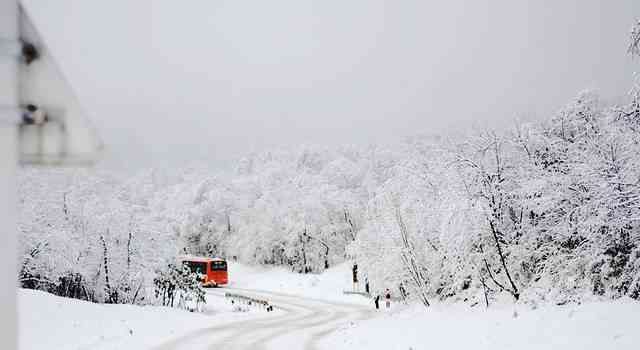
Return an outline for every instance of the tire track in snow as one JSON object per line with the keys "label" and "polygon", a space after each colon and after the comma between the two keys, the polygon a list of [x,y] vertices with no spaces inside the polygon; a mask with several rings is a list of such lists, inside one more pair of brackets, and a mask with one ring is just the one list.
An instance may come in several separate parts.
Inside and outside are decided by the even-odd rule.
{"label": "tire track in snow", "polygon": [[[198,348],[215,349],[250,349],[263,350],[282,347],[269,347],[274,343],[282,343],[289,344],[288,349],[316,349],[318,341],[347,322],[369,318],[373,313],[363,306],[329,301],[324,300],[262,290],[255,290],[235,288],[225,288],[227,289],[265,298],[278,309],[283,310],[286,314],[270,317],[262,317],[204,328],[187,334],[152,349],[159,350],[194,349]],[[291,348],[292,340],[298,346]],[[214,292],[210,294],[222,295]]]}
{"label": "tire track in snow", "polygon": [[[256,293],[260,295],[283,297],[289,299],[295,299],[304,301],[307,308],[314,309],[316,314],[313,319],[304,318],[305,322],[293,326],[286,324],[279,326],[279,330],[274,331],[268,336],[262,337],[250,344],[246,349],[265,349],[265,345],[268,341],[283,335],[297,332],[303,329],[308,337],[303,349],[316,349],[318,343],[321,339],[334,331],[346,322],[367,319],[374,315],[373,311],[366,307],[357,305],[330,301],[322,299],[304,297],[283,293],[260,290],[242,289],[236,288],[237,291]],[[322,314],[326,314],[327,305],[337,311],[330,312],[328,317],[321,317]],[[323,306],[319,309],[310,306],[314,304],[319,304]],[[319,320],[313,320],[319,317]]]}
{"label": "tire track in snow", "polygon": [[271,301],[277,308],[282,309],[284,304],[286,308],[292,315],[292,317],[265,322],[247,322],[234,329],[230,334],[210,345],[207,349],[262,349],[264,345],[263,341],[272,337],[282,329],[289,327],[293,324],[299,325],[310,319],[316,318],[318,313],[323,311],[319,308],[310,307],[302,303],[289,301],[271,297],[268,293],[264,293],[251,290],[240,290],[244,292],[250,292],[251,296],[269,297]]}

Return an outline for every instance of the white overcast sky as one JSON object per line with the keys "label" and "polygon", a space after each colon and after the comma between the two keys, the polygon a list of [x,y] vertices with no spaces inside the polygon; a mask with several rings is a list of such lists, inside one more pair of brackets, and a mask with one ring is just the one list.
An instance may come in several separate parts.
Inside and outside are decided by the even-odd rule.
{"label": "white overcast sky", "polygon": [[640,18],[640,0],[450,0],[446,1],[410,0],[211,0],[207,1],[137,0],[86,1],[80,0],[22,0],[96,126],[106,146],[105,166],[129,170],[152,166],[178,166],[201,159],[216,168],[241,155],[266,147],[299,145],[390,142],[415,133],[428,133],[475,124],[503,125],[517,116],[542,118],[555,111],[584,88],[596,88],[607,98],[617,98],[628,92],[636,63],[626,54],[627,37],[634,18]]}

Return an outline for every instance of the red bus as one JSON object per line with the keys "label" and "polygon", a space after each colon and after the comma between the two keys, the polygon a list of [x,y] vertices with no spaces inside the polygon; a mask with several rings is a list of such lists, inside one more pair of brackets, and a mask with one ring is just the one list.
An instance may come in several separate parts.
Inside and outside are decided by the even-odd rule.
{"label": "red bus", "polygon": [[218,258],[190,257],[184,257],[180,259],[184,265],[188,266],[191,271],[198,274],[201,278],[204,287],[215,287],[228,284],[228,270],[227,263],[224,259]]}

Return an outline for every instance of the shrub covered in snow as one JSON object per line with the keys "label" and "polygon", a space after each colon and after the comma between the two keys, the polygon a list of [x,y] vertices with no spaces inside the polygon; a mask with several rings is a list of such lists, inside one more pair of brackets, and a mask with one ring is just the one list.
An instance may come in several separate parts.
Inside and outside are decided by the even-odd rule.
{"label": "shrub covered in snow", "polygon": [[206,293],[200,284],[199,277],[196,273],[192,273],[187,266],[180,267],[174,264],[168,264],[165,269],[157,271],[156,276],[153,281],[154,285],[154,295],[156,299],[156,304],[184,309],[195,310],[200,310],[202,306],[206,303]]}

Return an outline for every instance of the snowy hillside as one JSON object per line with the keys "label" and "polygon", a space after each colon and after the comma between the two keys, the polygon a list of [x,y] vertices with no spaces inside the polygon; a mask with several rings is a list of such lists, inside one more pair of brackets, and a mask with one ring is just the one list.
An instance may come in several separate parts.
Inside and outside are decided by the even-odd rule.
{"label": "snowy hillside", "polygon": [[64,349],[146,349],[190,331],[228,322],[239,321],[252,317],[262,317],[267,315],[261,312],[233,312],[230,304],[220,297],[209,297],[206,313],[193,313],[166,307],[152,306],[120,305],[97,304],[68,298],[58,297],[44,292],[20,289],[18,299],[18,306],[20,314],[19,325],[19,338],[21,349],[27,350]]}

